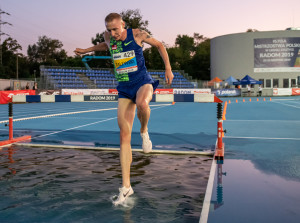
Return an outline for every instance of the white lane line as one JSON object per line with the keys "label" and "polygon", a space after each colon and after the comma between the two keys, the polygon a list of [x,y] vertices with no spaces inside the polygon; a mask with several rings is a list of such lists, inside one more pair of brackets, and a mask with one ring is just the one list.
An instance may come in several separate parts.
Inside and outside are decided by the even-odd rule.
{"label": "white lane line", "polygon": [[293,123],[300,122],[300,120],[230,120],[226,119],[226,123],[227,121],[232,122],[276,122],[274,123],[279,122],[291,122]]}
{"label": "white lane line", "polygon": [[56,131],[51,133],[38,136],[34,137],[32,137],[32,139],[39,138],[46,136],[47,136],[63,132],[71,130],[76,129],[83,127],[89,126],[92,125],[99,123],[108,121],[116,119],[118,117],[112,117],[114,118],[110,118],[103,120],[87,124],[74,127],[59,131]]}
{"label": "white lane line", "polygon": [[283,138],[267,137],[244,137],[240,136],[242,137],[238,136],[224,136],[224,138],[242,139],[252,139],[267,140],[291,140],[300,141],[300,138]]}
{"label": "white lane line", "polygon": [[[91,110],[81,111],[73,112],[61,113],[48,115],[44,115],[31,117],[15,119],[13,120],[14,122],[19,121],[21,121],[33,119],[44,118],[56,116],[68,115],[75,114],[85,113],[92,112],[102,111],[117,110],[117,108],[110,108],[106,109],[101,109]],[[6,123],[9,121],[7,120],[5,121],[0,121],[0,125],[2,123]]]}
{"label": "white lane line", "polygon": [[[117,117],[113,117],[111,118],[110,118],[103,120],[87,124],[83,125],[77,126],[63,130],[57,131],[50,133],[34,137],[31,139],[40,138],[46,136],[52,135],[63,132],[71,130],[80,128],[92,125],[99,123],[100,123],[112,120],[117,119]],[[154,110],[168,106],[172,105],[170,104],[162,104],[164,105],[160,105],[160,107],[155,108],[151,109]]]}
{"label": "white lane line", "polygon": [[207,223],[209,213],[211,202],[212,195],[213,191],[214,180],[215,176],[216,168],[217,165],[215,160],[213,160],[212,163],[211,167],[210,172],[209,178],[207,186],[204,200],[201,212],[199,223]]}
{"label": "white lane line", "polygon": [[298,106],[291,105],[279,102],[274,101],[272,102],[276,103],[287,106],[300,109],[300,107]]}
{"label": "white lane line", "polygon": [[[15,122],[18,121],[30,120],[32,119],[45,118],[57,116],[67,115],[78,114],[92,112],[104,111],[111,110],[116,110],[119,108],[109,108],[107,109],[102,109],[86,110],[71,112],[60,113],[44,115],[35,116],[23,118],[15,118],[17,117],[28,116],[26,115],[17,115],[13,117],[15,117],[13,121]],[[150,105],[150,107],[157,107],[173,105],[171,104],[159,104],[157,105]],[[4,121],[0,121],[0,124],[4,123],[8,123],[10,121],[6,120],[2,120]]]}

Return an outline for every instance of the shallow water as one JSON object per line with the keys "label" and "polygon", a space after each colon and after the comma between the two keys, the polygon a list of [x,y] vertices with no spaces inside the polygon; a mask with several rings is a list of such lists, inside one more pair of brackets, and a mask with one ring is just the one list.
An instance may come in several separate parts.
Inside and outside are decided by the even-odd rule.
{"label": "shallow water", "polygon": [[10,148],[3,148],[0,152],[0,222],[131,222],[198,222],[204,197],[212,159],[208,157],[199,156],[149,155],[138,153],[133,153],[133,159],[131,181],[135,192],[125,206],[114,207],[111,202],[111,197],[117,193],[121,183],[121,173],[119,163],[119,154],[115,152],[86,151],[63,149],[37,148],[22,148],[14,146]]}

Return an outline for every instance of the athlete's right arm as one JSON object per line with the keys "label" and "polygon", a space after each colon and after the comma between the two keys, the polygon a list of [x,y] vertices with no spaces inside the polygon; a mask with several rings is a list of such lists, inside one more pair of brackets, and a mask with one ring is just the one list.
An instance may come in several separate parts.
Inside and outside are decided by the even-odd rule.
{"label": "athlete's right arm", "polygon": [[106,31],[104,35],[105,42],[102,42],[89,48],[84,49],[78,48],[77,47],[74,51],[75,54],[79,56],[95,51],[106,51],[110,48],[108,48],[109,41],[108,43],[109,35]]}

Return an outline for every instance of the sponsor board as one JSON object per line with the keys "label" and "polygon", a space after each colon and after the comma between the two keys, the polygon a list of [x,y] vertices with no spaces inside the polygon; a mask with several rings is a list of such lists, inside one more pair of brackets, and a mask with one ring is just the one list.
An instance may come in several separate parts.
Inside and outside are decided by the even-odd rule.
{"label": "sponsor board", "polygon": [[221,89],[217,90],[214,90],[211,92],[217,96],[240,96],[241,94],[241,90],[239,89]]}
{"label": "sponsor board", "polygon": [[117,89],[109,89],[109,94],[119,95],[118,94],[118,93]]}
{"label": "sponsor board", "polygon": [[117,101],[118,99],[118,95],[90,95],[88,96],[84,96],[84,101]]}
{"label": "sponsor board", "polygon": [[18,90],[14,91],[0,91],[0,104],[6,104],[10,102],[12,102],[12,96],[15,95],[35,95],[35,90]]}
{"label": "sponsor board", "polygon": [[59,90],[40,90],[42,91],[37,90],[37,95],[60,95],[61,93],[61,91]]}
{"label": "sponsor board", "polygon": [[156,89],[154,92],[154,94],[173,94],[173,89]]}
{"label": "sponsor board", "polygon": [[292,89],[290,88],[273,88],[273,96],[291,96],[292,94]]}
{"label": "sponsor board", "polygon": [[107,89],[62,89],[61,92],[62,95],[98,95],[109,94],[109,90]]}
{"label": "sponsor board", "polygon": [[300,88],[293,88],[292,91],[292,95],[300,95]]}
{"label": "sponsor board", "polygon": [[209,94],[211,93],[211,89],[173,89],[173,93],[176,94]]}

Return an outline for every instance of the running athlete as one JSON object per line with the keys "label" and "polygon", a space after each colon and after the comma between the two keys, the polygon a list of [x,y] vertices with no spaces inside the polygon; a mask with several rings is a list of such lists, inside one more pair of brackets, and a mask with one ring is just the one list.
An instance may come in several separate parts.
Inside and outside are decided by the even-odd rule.
{"label": "running athlete", "polygon": [[122,172],[122,188],[119,189],[119,197],[112,202],[116,205],[123,203],[128,197],[134,193],[130,183],[130,167],[132,162],[131,135],[136,107],[138,118],[141,124],[140,132],[142,140],[142,148],[145,153],[152,152],[152,143],[149,137],[147,125],[150,117],[150,109],[149,104],[152,99],[153,92],[158,87],[158,81],[153,80],[147,71],[143,54],[143,42],[157,48],[165,64],[165,77],[166,83],[170,85],[174,77],[171,68],[168,55],[166,50],[162,43],[149,35],[146,31],[138,29],[125,29],[125,23],[120,15],[116,13],[110,13],[105,19],[106,30],[104,34],[104,42],[89,48],[85,49],[76,48],[75,55],[81,55],[95,51],[105,51],[109,50],[113,60],[116,80],[120,83],[117,87],[119,97],[118,102],[118,123],[120,130],[120,160]]}

